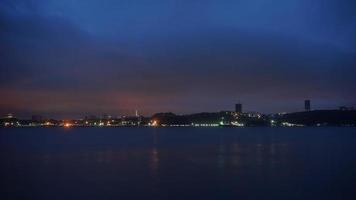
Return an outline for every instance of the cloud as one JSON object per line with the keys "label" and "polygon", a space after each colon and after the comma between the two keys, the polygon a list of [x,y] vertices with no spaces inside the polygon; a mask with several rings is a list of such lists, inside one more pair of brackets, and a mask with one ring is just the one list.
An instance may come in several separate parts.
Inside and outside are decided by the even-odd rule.
{"label": "cloud", "polygon": [[55,12],[43,11],[47,7],[35,1],[31,4],[6,2],[0,6],[0,85],[0,91],[7,97],[0,100],[0,112],[15,110],[20,111],[67,115],[78,115],[82,113],[94,113],[99,114],[105,112],[126,113],[139,107],[146,114],[162,111],[190,112],[228,108],[239,99],[247,103],[252,109],[269,112],[295,108],[296,102],[306,98],[321,100],[325,99],[342,104],[353,104],[356,100],[354,92],[356,65],[355,53],[322,41],[289,35],[279,32],[259,31],[228,26],[222,23],[214,24],[200,24],[195,28],[171,29],[164,25],[160,31],[158,24],[151,32],[150,26],[138,28],[144,32],[131,37],[121,35],[106,37],[94,33],[81,24]]}

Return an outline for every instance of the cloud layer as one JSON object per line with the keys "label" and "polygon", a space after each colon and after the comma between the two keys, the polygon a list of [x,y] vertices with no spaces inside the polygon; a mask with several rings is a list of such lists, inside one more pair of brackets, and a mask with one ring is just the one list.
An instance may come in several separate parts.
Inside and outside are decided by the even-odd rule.
{"label": "cloud layer", "polygon": [[328,108],[340,105],[355,105],[356,43],[355,3],[351,1],[332,2],[309,1],[276,1],[273,5],[259,0],[236,3],[236,1],[119,1],[39,1],[1,1],[0,6],[0,89],[2,96],[0,103],[0,113],[14,112],[20,115],[41,114],[57,117],[107,113],[115,115],[133,113],[136,108],[147,114],[163,111],[183,113],[232,109],[235,102],[239,100],[250,110],[273,112],[297,110],[301,108],[303,99],[310,98],[320,107]]}

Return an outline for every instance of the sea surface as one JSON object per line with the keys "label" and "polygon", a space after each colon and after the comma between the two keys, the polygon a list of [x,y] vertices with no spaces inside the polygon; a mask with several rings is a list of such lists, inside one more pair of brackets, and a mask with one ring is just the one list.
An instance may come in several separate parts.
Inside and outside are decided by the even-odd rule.
{"label": "sea surface", "polygon": [[321,128],[26,128],[0,129],[0,199],[32,200],[104,200],[109,199],[122,200],[139,199],[170,200],[243,199],[279,199],[283,200],[298,199],[331,199],[335,200],[356,199],[356,128]]}

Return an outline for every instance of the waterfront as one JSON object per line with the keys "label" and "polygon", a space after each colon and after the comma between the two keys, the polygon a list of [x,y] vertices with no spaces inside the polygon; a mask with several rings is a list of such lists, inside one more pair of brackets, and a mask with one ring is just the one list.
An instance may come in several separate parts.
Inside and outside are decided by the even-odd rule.
{"label": "waterfront", "polygon": [[356,182],[356,128],[337,128],[332,127],[310,128],[162,128],[143,128],[46,128],[34,128],[0,129],[0,155],[1,199],[175,199],[354,199]]}

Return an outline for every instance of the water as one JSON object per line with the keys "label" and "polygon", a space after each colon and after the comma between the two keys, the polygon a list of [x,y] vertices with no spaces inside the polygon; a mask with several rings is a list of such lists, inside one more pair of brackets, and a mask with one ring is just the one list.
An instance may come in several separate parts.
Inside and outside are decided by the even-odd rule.
{"label": "water", "polygon": [[93,199],[162,199],[166,200],[177,199],[348,199],[356,199],[356,128],[183,128],[76,128],[72,129],[56,128],[24,128],[22,129],[0,129],[0,199],[36,200]]}

